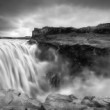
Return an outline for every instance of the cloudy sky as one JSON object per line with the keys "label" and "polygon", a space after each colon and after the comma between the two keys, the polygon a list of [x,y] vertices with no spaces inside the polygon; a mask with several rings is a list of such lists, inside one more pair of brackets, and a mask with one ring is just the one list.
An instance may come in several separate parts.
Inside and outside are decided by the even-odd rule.
{"label": "cloudy sky", "polygon": [[23,37],[21,36],[31,35],[31,33],[34,27],[40,27],[38,28],[45,26],[68,26],[79,27],[91,25],[92,26],[102,23],[110,22],[110,0],[0,0],[0,36],[12,36],[14,37],[19,36]]}

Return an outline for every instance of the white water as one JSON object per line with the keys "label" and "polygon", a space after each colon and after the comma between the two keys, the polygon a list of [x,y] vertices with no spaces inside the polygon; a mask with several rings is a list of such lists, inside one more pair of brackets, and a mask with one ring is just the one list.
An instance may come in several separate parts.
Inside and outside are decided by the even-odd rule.
{"label": "white water", "polygon": [[[47,94],[55,92],[57,93],[70,95],[68,94],[74,94],[80,96],[91,95],[104,96],[110,96],[110,86],[109,88],[110,82],[110,78],[104,79],[106,78],[100,77],[96,77],[93,72],[85,68],[82,74],[86,74],[85,77],[86,80],[84,81],[80,78],[71,79],[69,75],[68,74],[68,61],[66,61],[63,59],[58,55],[51,49],[49,51],[51,56],[55,56],[53,60],[41,61],[37,56],[43,51],[39,49],[37,44],[30,45],[24,40],[0,40],[0,89],[7,89],[5,90],[12,89],[17,90],[23,92],[27,94],[31,97],[37,97],[41,99],[45,97]],[[61,82],[61,86],[59,89],[53,88],[51,86],[46,76],[46,74],[49,72],[57,72],[60,77]]]}
{"label": "white water", "polygon": [[[31,96],[39,94],[43,94],[44,92],[44,90],[40,89],[42,88],[40,87],[45,85],[48,89],[48,86],[45,81],[45,75],[46,69],[49,64],[48,62],[40,62],[39,59],[35,58],[35,52],[40,51],[37,49],[37,45],[34,45],[36,44],[30,46],[30,45],[25,42],[27,41],[20,40],[22,41],[14,40],[0,40],[0,89],[10,89],[19,90],[19,91],[27,93],[30,97]],[[42,82],[41,80],[42,78]]]}

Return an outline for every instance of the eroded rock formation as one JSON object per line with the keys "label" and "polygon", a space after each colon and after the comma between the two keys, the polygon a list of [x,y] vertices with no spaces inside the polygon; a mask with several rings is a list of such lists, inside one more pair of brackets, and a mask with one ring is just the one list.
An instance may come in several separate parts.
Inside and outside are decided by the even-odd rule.
{"label": "eroded rock formation", "polygon": [[[110,23],[105,23],[107,24],[100,24],[96,26],[90,26],[81,28],[67,27],[43,27],[42,29],[38,28],[34,28],[33,32],[32,33],[32,38],[35,38],[40,37],[38,38],[42,37],[51,38],[49,36],[50,34],[52,38],[52,35],[57,35],[57,37],[59,33],[60,35],[63,34],[64,35],[65,34],[69,36],[74,37],[81,36],[81,34],[88,34],[86,33],[92,34],[90,33],[94,34],[92,35],[93,37],[95,33],[97,36],[100,36],[100,34],[110,34]],[[89,35],[88,36],[89,38]]]}
{"label": "eroded rock formation", "polygon": [[[110,57],[110,32],[110,23],[105,23],[107,24],[102,24],[92,27],[87,27],[76,29],[77,28],[67,27],[68,28],[60,27],[45,27],[41,29],[34,28],[33,35],[30,41],[30,43],[34,43],[37,41],[38,44],[40,49],[42,50],[41,54],[38,56],[40,60],[44,60],[49,61],[55,58],[50,55],[49,52],[50,48],[54,49],[56,51],[57,55],[59,55],[62,60],[63,63],[67,62],[65,61],[69,62],[68,67],[69,70],[67,74],[71,76],[72,77],[77,77],[75,76],[82,77],[83,77],[82,73],[86,67],[89,71],[90,71],[94,72],[96,76],[100,76],[101,75],[105,77],[110,77],[109,72],[110,61],[108,60]],[[57,86],[58,88],[60,81],[61,83],[61,78],[65,72],[66,71],[60,72],[61,75],[60,76],[57,72],[53,73],[53,72],[48,73],[48,74],[51,84],[53,84],[53,82],[55,87]],[[53,76],[53,74],[56,74],[53,80],[52,80],[51,76]],[[60,61],[59,64],[61,65]]]}
{"label": "eroded rock formation", "polygon": [[29,98],[26,94],[21,93],[17,91],[11,90],[5,91],[7,90],[0,90],[0,110],[25,110],[29,108],[32,109],[38,109],[36,110],[41,109],[41,105],[42,106],[40,101],[36,100],[38,99],[33,99]]}
{"label": "eroded rock formation", "polygon": [[46,99],[44,103],[42,103],[36,99],[32,99],[30,98],[26,95],[17,91],[11,90],[8,91],[2,90],[0,92],[0,110],[110,110],[110,98],[99,98],[92,96],[87,96],[83,98],[78,98],[73,95],[65,96],[67,95],[53,94],[49,95]]}
{"label": "eroded rock formation", "polygon": [[[42,50],[40,54],[36,56],[42,61],[54,61],[55,59],[55,55],[49,50],[54,50],[55,54],[59,57],[58,61],[56,65],[58,65],[57,71],[56,72],[56,68],[51,71],[50,70],[47,74],[47,78],[49,79],[50,83],[54,88],[58,88],[65,82],[64,78],[65,74],[69,76],[69,80],[73,80],[76,77],[80,77],[80,80],[84,80],[82,82],[86,80],[85,76],[87,76],[87,72],[83,72],[85,68],[91,72],[91,71],[99,78],[100,76],[106,79],[110,77],[109,73],[110,63],[110,37],[109,39],[110,33],[110,23],[106,23],[108,24],[101,24],[97,26],[91,27],[86,27],[78,29],[70,27],[66,28],[62,27],[45,27],[41,29],[35,28],[33,32],[33,35],[29,42],[31,44],[36,43],[36,40],[40,50]],[[40,109],[49,110],[109,110],[110,108],[110,98],[99,98],[96,96],[84,96],[84,98],[78,98],[73,95],[68,95],[68,96],[57,94],[51,94],[46,98],[45,102],[41,104]],[[65,64],[68,63],[67,68],[62,65]],[[60,68],[64,67],[64,71],[58,69]],[[70,71],[65,71],[68,69]],[[91,78],[90,74],[89,75]]]}

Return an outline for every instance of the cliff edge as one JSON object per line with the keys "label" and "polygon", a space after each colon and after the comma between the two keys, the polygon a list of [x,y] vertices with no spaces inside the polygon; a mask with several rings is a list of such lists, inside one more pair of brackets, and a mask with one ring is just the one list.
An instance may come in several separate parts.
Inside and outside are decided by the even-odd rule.
{"label": "cliff edge", "polygon": [[83,45],[83,44],[96,46],[101,47],[109,47],[110,45],[109,40],[110,42],[110,23],[106,23],[104,24],[100,24],[96,26],[91,26],[79,28],[69,27],[43,27],[42,29],[38,28],[34,28],[34,30],[32,32],[32,38],[30,38],[38,41],[36,42],[43,42],[56,45],[70,45],[79,44]]}

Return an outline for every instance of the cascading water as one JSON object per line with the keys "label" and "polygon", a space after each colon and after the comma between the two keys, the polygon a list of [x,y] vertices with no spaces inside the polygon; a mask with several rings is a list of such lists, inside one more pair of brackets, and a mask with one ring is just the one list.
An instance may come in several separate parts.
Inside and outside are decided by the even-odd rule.
{"label": "cascading water", "polygon": [[[35,56],[35,52],[39,51],[36,44],[32,45],[31,46],[26,43],[26,41],[20,41],[16,40],[10,41],[6,40],[2,40],[1,42],[0,40],[0,89],[10,89],[19,90],[19,91],[27,93],[30,97],[31,96],[39,94],[43,94],[44,92],[45,91],[40,88],[43,86],[48,88],[48,86],[46,83],[45,78],[45,74],[46,70],[48,67],[49,63],[45,61],[46,62],[40,62]],[[42,82],[41,80],[42,78]]]}
{"label": "cascading water", "polygon": [[[20,40],[0,40],[0,89],[7,89],[5,90],[12,89],[17,90],[23,92],[27,94],[31,97],[37,97],[44,98],[45,95],[49,93],[49,92],[54,92],[54,89],[52,90],[51,86],[48,80],[47,79],[46,73],[54,70],[56,71],[60,70],[59,69],[57,61],[57,57],[55,54],[55,50],[54,52],[51,48],[47,53],[47,54],[49,53],[50,60],[41,61],[38,57],[42,51],[42,50],[39,49],[37,44],[30,45],[26,42],[28,41]],[[45,52],[44,51],[43,54],[45,58],[46,56]]]}
{"label": "cascading water", "polygon": [[[89,70],[88,68],[84,68],[82,72],[83,76],[85,76],[85,80],[84,80],[80,77],[76,77],[74,78],[68,75],[69,70],[68,65],[69,67],[69,63],[68,60],[64,59],[59,55],[58,55],[54,49],[43,50],[38,47],[37,43],[30,45],[26,41],[22,40],[0,40],[0,89],[7,89],[5,90],[12,89],[17,90],[23,92],[27,94],[31,97],[36,97],[42,100],[47,94],[55,92],[56,93],[65,94],[70,95],[68,94],[73,94],[81,96],[88,95],[109,96],[110,94],[110,89],[108,86],[110,83],[110,78],[104,78],[103,76],[97,77],[94,72]],[[107,91],[104,90],[108,89],[107,90]],[[44,58],[45,60],[42,59]]]}

